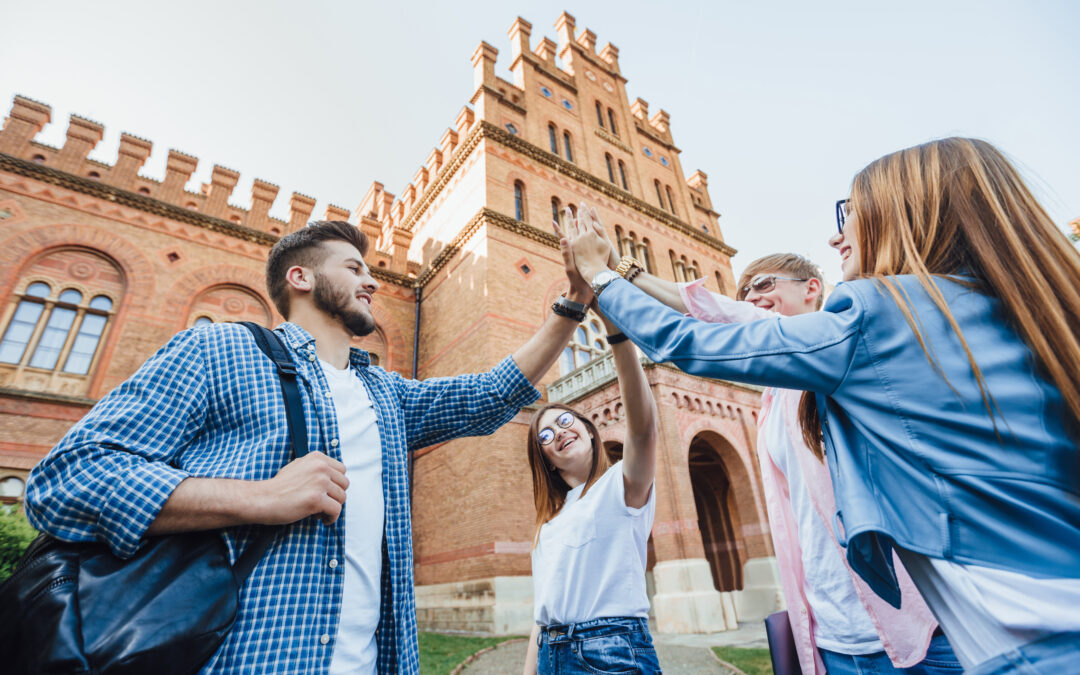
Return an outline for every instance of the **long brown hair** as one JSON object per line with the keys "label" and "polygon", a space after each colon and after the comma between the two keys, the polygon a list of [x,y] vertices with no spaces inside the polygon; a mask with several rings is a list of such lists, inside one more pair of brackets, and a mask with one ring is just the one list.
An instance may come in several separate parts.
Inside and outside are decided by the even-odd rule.
{"label": "long brown hair", "polygon": [[599,434],[596,427],[592,422],[569,407],[556,403],[550,403],[542,407],[533,415],[528,432],[528,456],[533,482],[533,489],[536,512],[536,533],[534,537],[534,544],[538,539],[540,527],[556,515],[565,503],[566,495],[571,489],[557,470],[550,467],[538,439],[541,417],[550,410],[564,410],[570,412],[583,423],[591,437],[592,455],[592,465],[582,493],[583,497],[592,485],[610,468],[611,462],[601,445]]}
{"label": "long brown hair", "polygon": [[[994,405],[980,369],[933,276],[971,274],[979,290],[998,299],[1009,322],[1032,351],[1037,364],[1061,392],[1075,425],[1080,418],[1080,384],[1075,377],[1080,371],[1080,256],[1039,204],[1007,158],[991,144],[978,139],[946,138],[896,152],[878,159],[859,172],[853,180],[850,207],[856,216],[855,225],[859,248],[859,277],[874,277],[897,304],[932,365],[941,371],[920,329],[910,301],[890,276],[914,275],[957,334],[967,354],[989,416],[994,419]],[[805,442],[819,458],[823,456],[820,419],[812,395],[804,395],[799,408]]]}

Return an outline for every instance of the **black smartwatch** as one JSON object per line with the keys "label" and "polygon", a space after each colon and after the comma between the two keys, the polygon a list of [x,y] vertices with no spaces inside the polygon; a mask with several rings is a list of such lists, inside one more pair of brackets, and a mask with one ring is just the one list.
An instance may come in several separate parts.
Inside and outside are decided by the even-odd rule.
{"label": "black smartwatch", "polygon": [[555,300],[552,306],[552,310],[557,315],[572,319],[578,322],[584,321],[587,309],[587,305],[567,299],[565,296],[561,296]]}

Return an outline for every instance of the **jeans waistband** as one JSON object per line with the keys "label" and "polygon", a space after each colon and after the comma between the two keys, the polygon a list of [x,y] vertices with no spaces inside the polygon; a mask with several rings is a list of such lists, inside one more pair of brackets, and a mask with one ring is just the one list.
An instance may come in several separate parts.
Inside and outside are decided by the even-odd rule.
{"label": "jeans waistband", "polygon": [[591,637],[632,632],[641,632],[648,633],[647,619],[642,617],[607,617],[580,622],[563,624],[551,624],[540,628],[540,637],[549,641],[569,640],[578,637]]}

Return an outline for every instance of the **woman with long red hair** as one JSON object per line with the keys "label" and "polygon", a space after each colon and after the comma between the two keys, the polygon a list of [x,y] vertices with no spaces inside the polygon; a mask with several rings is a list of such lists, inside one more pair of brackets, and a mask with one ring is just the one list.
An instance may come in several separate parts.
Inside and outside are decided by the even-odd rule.
{"label": "woman with long red hair", "polygon": [[[622,460],[612,463],[602,445],[598,430],[588,418],[561,404],[547,404],[534,414],[529,428],[528,451],[537,516],[532,559],[535,622],[524,670],[526,675],[610,672],[660,673],[660,668],[647,626],[649,605],[645,582],[647,544],[655,512],[654,482],[656,461],[657,429],[655,402],[634,346],[605,320],[626,421]],[[568,276],[581,295],[588,293],[588,284],[578,275],[565,237],[560,241]],[[565,217],[573,225],[576,216],[568,210]],[[587,217],[584,204],[577,213]]]}
{"label": "woman with long red hair", "polygon": [[806,391],[800,414],[806,444],[827,456],[837,506],[832,525],[851,566],[881,598],[899,608],[900,595],[892,560],[896,551],[968,673],[1074,673],[1080,658],[1080,457],[1080,256],[1043,210],[1005,156],[988,142],[950,137],[886,155],[859,171],[838,214],[839,231],[830,241],[841,253],[844,277],[821,312],[734,325],[709,324],[678,314],[606,269],[607,244],[595,231],[575,225],[569,234],[578,270],[591,281],[601,312],[656,361],[668,361],[693,374]]}

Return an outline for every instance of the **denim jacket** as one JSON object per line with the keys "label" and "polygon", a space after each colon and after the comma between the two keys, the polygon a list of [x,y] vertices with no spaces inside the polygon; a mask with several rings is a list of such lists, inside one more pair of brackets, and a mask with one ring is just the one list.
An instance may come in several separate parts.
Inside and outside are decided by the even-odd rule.
{"label": "denim jacket", "polygon": [[835,528],[851,566],[877,594],[897,608],[901,597],[893,565],[893,545],[932,557],[1044,577],[1080,577],[1080,453],[1066,429],[1067,410],[1059,391],[1035,366],[1032,352],[1006,321],[999,301],[950,279],[935,279],[983,374],[995,416],[989,415],[962,344],[915,277],[892,277],[908,297],[934,363],[929,360],[895,302],[877,280],[859,280],[837,286],[822,312],[730,325],[709,324],[677,313],[623,280],[612,281],[599,297],[600,310],[655,361],[669,361],[690,374],[815,392],[836,499]]}

